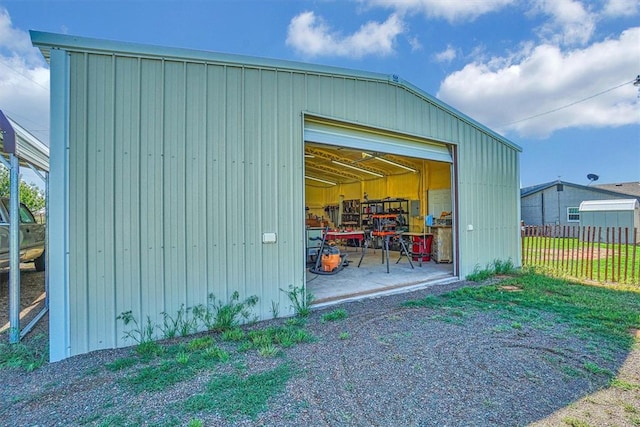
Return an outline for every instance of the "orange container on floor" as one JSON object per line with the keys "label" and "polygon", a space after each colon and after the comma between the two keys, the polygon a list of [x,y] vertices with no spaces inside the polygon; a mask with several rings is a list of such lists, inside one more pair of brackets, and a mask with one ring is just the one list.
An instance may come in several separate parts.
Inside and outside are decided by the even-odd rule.
{"label": "orange container on floor", "polygon": [[334,270],[339,266],[341,258],[339,253],[335,254],[328,254],[322,255],[322,270],[325,272],[330,272]]}

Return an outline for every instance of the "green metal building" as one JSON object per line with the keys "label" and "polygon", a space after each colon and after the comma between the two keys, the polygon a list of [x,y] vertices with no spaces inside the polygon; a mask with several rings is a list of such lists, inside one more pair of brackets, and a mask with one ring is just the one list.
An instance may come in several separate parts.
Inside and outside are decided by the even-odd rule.
{"label": "green metal building", "polygon": [[50,359],[54,361],[93,350],[131,345],[123,339],[124,325],[115,318],[130,309],[137,318],[161,323],[161,312],[176,313],[180,308],[206,304],[210,293],[225,302],[235,290],[243,297],[255,294],[260,299],[255,313],[262,319],[272,318],[272,303],[280,306],[280,316],[290,315],[289,300],[281,288],[305,286],[305,142],[356,148],[365,147],[386,153],[439,162],[450,173],[454,256],[452,277],[461,277],[495,259],[510,259],[519,266],[520,255],[519,147],[515,144],[399,78],[387,75],[283,61],[91,39],[32,31],[31,38],[51,65],[51,132],[49,209]]}

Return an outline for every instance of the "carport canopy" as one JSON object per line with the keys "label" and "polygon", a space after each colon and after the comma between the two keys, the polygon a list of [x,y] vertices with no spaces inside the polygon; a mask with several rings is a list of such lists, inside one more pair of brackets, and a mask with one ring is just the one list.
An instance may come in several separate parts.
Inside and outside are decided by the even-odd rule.
{"label": "carport canopy", "polygon": [[[17,343],[24,334],[20,334],[20,264],[19,231],[19,170],[20,164],[28,166],[36,173],[49,172],[49,148],[26,130],[8,117],[0,109],[0,137],[2,152],[0,160],[10,171],[10,209],[9,242],[10,269],[9,284],[9,343]],[[45,307],[30,324],[25,327],[23,332],[25,333],[45,314],[49,304],[45,301]],[[45,283],[46,290],[49,284]]]}

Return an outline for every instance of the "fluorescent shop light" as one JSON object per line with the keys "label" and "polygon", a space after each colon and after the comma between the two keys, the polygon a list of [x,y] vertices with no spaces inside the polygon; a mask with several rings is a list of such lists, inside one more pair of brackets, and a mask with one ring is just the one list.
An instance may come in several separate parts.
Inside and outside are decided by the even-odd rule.
{"label": "fluorescent shop light", "polygon": [[358,171],[376,176],[380,178],[385,177],[381,174],[379,174],[375,172],[370,171],[347,164],[338,161],[332,160],[332,163],[345,167]]}
{"label": "fluorescent shop light", "polygon": [[331,185],[338,185],[334,182],[318,178],[305,175],[306,180],[307,179],[316,181],[324,183]]}

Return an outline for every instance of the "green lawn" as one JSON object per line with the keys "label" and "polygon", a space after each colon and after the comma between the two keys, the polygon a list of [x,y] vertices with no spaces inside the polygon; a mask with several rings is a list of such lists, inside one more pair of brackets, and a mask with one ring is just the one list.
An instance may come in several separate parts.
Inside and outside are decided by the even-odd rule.
{"label": "green lawn", "polygon": [[550,272],[569,276],[581,279],[587,279],[602,282],[610,282],[634,284],[640,284],[640,245],[611,244],[588,242],[575,238],[536,237],[525,236],[521,245],[523,249],[522,262],[523,266],[543,267]]}

